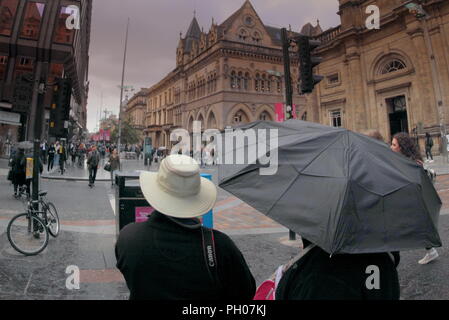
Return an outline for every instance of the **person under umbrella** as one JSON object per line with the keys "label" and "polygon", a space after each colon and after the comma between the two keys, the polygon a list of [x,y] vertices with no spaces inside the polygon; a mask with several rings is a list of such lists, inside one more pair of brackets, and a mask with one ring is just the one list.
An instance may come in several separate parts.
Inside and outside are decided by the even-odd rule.
{"label": "person under umbrella", "polygon": [[[442,203],[434,187],[421,166],[390,150],[385,143],[351,131],[298,120],[290,120],[282,123],[260,121],[239,127],[246,136],[253,135],[257,139],[246,139],[242,145],[227,146],[224,140],[226,150],[222,159],[232,159],[237,152],[244,151],[249,155],[257,153],[257,158],[242,164],[227,164],[219,166],[220,187],[267,216],[308,240],[316,246],[307,253],[290,272],[293,281],[280,286],[277,297],[300,299],[399,299],[396,266],[400,259],[390,259],[390,253],[427,247],[441,247],[441,240],[438,233],[438,221]],[[333,292],[325,292],[328,280]],[[379,287],[376,278],[381,282],[380,291],[370,291]],[[369,278],[369,271],[374,272],[373,278]],[[315,277],[317,286],[310,280]],[[309,270],[300,275],[299,270]],[[373,279],[374,284],[367,285]]]}
{"label": "person under umbrella", "polygon": [[[392,138],[391,150],[395,152],[399,153],[405,156],[414,161],[421,166],[423,166],[423,160],[418,148],[413,139],[406,133],[398,133]],[[426,247],[426,255],[422,259],[417,262],[420,264],[427,264],[432,261],[438,258],[439,255],[436,249],[431,247]]]}

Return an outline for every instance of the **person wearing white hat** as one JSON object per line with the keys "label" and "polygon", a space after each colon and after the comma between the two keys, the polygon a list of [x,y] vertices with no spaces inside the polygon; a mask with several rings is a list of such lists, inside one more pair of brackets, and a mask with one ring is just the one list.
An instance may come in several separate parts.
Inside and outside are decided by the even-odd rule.
{"label": "person wearing white hat", "polygon": [[162,161],[158,172],[141,172],[140,184],[143,195],[155,210],[147,222],[127,225],[121,231],[115,247],[118,268],[123,274],[130,292],[130,299],[173,300],[227,300],[231,299],[250,300],[254,297],[256,287],[254,278],[250,271],[242,254],[231,239],[221,232],[202,227],[199,217],[207,213],[214,207],[217,196],[217,189],[211,181],[201,177],[198,163],[193,159],[184,155],[171,155]]}

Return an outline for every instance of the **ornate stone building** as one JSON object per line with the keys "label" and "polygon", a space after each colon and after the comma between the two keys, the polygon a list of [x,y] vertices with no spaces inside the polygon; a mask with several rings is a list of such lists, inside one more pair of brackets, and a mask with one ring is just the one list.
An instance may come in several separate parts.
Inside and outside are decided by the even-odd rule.
{"label": "ornate stone building", "polygon": [[[393,134],[400,131],[417,132],[422,141],[425,132],[430,131],[435,137],[440,135],[440,121],[448,124],[449,116],[449,0],[425,0],[424,8],[430,17],[426,22],[418,20],[403,4],[410,1],[395,0],[339,0],[339,14],[341,18],[341,25],[322,33],[317,37],[323,44],[318,50],[319,55],[325,59],[317,68],[316,72],[326,77],[308,97],[309,102],[307,108],[309,120],[329,125],[340,126],[356,131],[367,129],[378,129],[385,138],[389,140]],[[379,30],[368,30],[365,23],[370,14],[365,14],[367,6],[375,4],[379,7],[381,15]],[[433,139],[438,145],[440,139]]]}
{"label": "ornate stone building", "polygon": [[[279,75],[283,73],[283,65],[280,29],[264,25],[251,3],[247,0],[242,7],[221,24],[216,24],[213,20],[208,32],[203,32],[194,16],[185,36],[180,38],[176,54],[176,68],[163,79],[149,89],[146,120],[146,134],[152,137],[154,146],[170,146],[169,136],[172,129],[181,127],[192,131],[193,121],[201,121],[203,130],[211,128],[223,129],[229,125],[236,125],[257,120],[275,120],[275,104],[284,102],[284,90],[283,79]],[[293,100],[297,106],[297,117],[304,116],[305,99],[295,88]],[[297,89],[298,61],[292,52],[292,69],[293,86]],[[307,25],[308,30],[316,33],[317,29]]]}
{"label": "ornate stone building", "polygon": [[133,96],[127,103],[125,113],[126,118],[128,119],[132,127],[136,129],[142,137],[143,141],[146,118],[147,99],[149,90],[145,88],[143,88]]}

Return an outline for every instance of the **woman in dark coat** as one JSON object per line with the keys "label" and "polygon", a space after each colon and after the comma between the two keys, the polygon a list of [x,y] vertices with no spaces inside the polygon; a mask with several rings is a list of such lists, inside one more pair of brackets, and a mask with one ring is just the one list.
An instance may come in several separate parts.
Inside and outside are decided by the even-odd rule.
{"label": "woman in dark coat", "polygon": [[13,176],[12,177],[12,182],[14,186],[14,197],[18,197],[18,187],[24,185],[26,181],[26,160],[25,156],[24,151],[23,149],[19,149],[13,159],[11,164]]}

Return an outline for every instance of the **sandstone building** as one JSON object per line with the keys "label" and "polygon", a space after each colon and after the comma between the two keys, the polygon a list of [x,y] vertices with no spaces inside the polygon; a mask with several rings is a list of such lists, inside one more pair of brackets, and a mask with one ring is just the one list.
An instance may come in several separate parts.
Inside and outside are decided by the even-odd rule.
{"label": "sandstone building", "polygon": [[[341,25],[320,34],[317,38],[323,42],[318,52],[324,59],[315,72],[326,77],[308,98],[307,112],[310,120],[328,125],[341,126],[351,130],[378,129],[387,141],[394,133],[402,131],[419,134],[422,147],[425,132],[431,132],[435,138],[440,136],[440,121],[448,124],[449,116],[449,1],[441,0],[433,0],[425,1],[424,9],[430,17],[426,22],[418,20],[403,4],[411,1],[393,0],[339,0],[339,14],[341,18]],[[367,6],[376,4],[380,10],[380,29],[369,30],[366,26],[366,21],[370,14],[365,14]],[[439,138],[433,140],[439,145]]]}
{"label": "sandstone building", "polygon": [[[159,82],[149,89],[147,104],[146,125],[146,134],[152,138],[155,146],[170,146],[169,135],[172,129],[181,127],[192,131],[193,121],[201,121],[203,130],[211,128],[222,129],[229,125],[233,125],[260,120],[275,120],[275,104],[284,102],[284,88],[283,79],[279,75],[283,73],[283,65],[280,29],[264,25],[251,3],[247,0],[243,6],[221,24],[212,22],[208,32],[203,31],[194,17],[184,37],[180,37],[176,55],[176,67]],[[294,102],[297,106],[297,116],[302,117],[306,99],[295,89]],[[297,61],[292,53],[292,77],[296,89],[298,76]]]}

